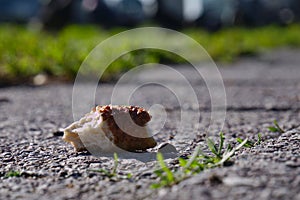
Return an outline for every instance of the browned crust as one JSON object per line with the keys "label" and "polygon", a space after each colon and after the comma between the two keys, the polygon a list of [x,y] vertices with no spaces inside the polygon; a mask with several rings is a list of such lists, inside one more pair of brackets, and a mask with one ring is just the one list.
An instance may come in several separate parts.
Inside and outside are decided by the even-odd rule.
{"label": "browned crust", "polygon": [[145,150],[149,148],[155,147],[157,143],[152,137],[146,138],[140,138],[129,135],[122,131],[116,123],[114,119],[117,115],[121,115],[129,113],[132,119],[137,125],[141,126],[145,126],[147,122],[151,121],[151,117],[147,111],[143,108],[135,106],[114,106],[108,105],[104,106],[98,106],[92,110],[95,112],[97,111],[101,113],[104,121],[106,121],[109,129],[113,135],[113,139],[105,129],[104,131],[107,137],[117,146],[123,149],[128,151]]}
{"label": "browned crust", "polygon": [[105,120],[115,115],[129,113],[132,119],[137,125],[141,126],[145,126],[147,122],[151,121],[151,117],[147,111],[143,108],[136,106],[118,106],[106,105],[104,106],[97,106],[97,107],[93,109],[93,111],[97,111],[101,113],[101,115],[103,118],[103,120]]}

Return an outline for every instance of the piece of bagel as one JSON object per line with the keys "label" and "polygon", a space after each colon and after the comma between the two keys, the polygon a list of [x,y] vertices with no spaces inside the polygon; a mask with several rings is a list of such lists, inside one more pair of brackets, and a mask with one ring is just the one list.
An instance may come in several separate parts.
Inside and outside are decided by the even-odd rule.
{"label": "piece of bagel", "polygon": [[105,106],[98,106],[93,108],[91,112],[87,114],[79,120],[73,123],[64,129],[64,133],[63,140],[72,144],[76,151],[83,151],[96,148],[104,152],[115,152],[118,147],[124,150],[133,152],[142,150],[143,151],[149,148],[155,147],[157,143],[148,131],[147,124],[151,119],[151,117],[145,109],[135,106],[117,106],[107,105]]}

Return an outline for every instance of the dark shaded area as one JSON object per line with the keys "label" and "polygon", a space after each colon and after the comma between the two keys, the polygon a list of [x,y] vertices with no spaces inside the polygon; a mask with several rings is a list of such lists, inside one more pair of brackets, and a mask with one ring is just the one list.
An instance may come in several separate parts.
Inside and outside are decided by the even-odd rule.
{"label": "dark shaded area", "polygon": [[226,1],[220,0],[121,0],[32,0],[25,1],[19,0],[2,0],[0,3],[0,22],[6,22],[29,23],[34,22],[43,24],[47,28],[60,28],[69,23],[81,23],[79,24],[94,23],[109,28],[116,26],[123,26],[130,27],[154,22],[166,27],[177,29],[189,26],[200,26],[210,30],[217,30],[223,27],[236,25],[257,26],[272,24],[274,23],[283,25],[298,22],[300,18],[300,2],[297,0],[276,0],[272,1],[258,0],[230,0]]}

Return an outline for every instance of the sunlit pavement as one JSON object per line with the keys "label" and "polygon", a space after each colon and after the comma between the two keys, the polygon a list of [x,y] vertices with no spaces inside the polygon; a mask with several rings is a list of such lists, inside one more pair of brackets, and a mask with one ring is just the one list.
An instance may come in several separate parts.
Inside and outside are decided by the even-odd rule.
{"label": "sunlit pavement", "polygon": [[[62,141],[57,131],[73,121],[72,112],[72,84],[54,84],[38,87],[20,86],[0,88],[0,199],[62,199],[66,198],[83,199],[158,199],[299,199],[300,171],[299,130],[300,120],[300,51],[282,49],[261,56],[242,58],[231,64],[217,64],[223,77],[227,98],[227,114],[223,129],[218,123],[212,127],[214,133],[223,131],[227,141],[234,143],[236,137],[255,139],[259,132],[263,137],[263,143],[250,149],[244,149],[236,155],[232,166],[207,170],[170,188],[163,188],[156,191],[148,188],[155,181],[153,173],[155,162],[144,163],[133,159],[126,159],[120,160],[119,171],[133,174],[131,179],[112,181],[89,169],[112,168],[113,159],[104,157],[97,158],[90,155],[75,153],[70,145]],[[172,144],[183,154],[190,153],[195,146],[200,145],[206,148],[203,139],[206,128],[210,122],[210,97],[204,82],[196,75],[191,67],[186,66],[174,67],[188,79],[196,93],[198,101],[198,105],[180,105],[176,95],[164,88],[152,84],[139,89],[132,95],[130,103],[148,107],[154,104],[161,104],[165,109],[167,116],[165,125],[155,137],[159,143],[168,141]],[[120,95],[130,87],[139,85],[139,80],[147,79],[154,82],[161,80],[169,84],[174,85],[188,98],[191,94],[185,92],[184,85],[174,77],[170,77],[158,68],[151,68],[139,73],[131,81],[120,86]],[[96,96],[96,104],[110,104],[114,83],[99,84]],[[176,122],[180,120],[180,114],[181,110],[188,111],[190,117],[187,121],[193,121],[196,113],[200,112],[199,123],[190,124],[186,123],[181,130],[177,130]],[[272,124],[275,118],[287,133],[271,133],[268,129]],[[4,177],[10,171],[20,171],[20,177]],[[83,91],[90,85],[86,83],[82,85],[82,99],[86,98]],[[152,124],[160,129],[158,121]],[[170,160],[171,166],[176,164]]]}

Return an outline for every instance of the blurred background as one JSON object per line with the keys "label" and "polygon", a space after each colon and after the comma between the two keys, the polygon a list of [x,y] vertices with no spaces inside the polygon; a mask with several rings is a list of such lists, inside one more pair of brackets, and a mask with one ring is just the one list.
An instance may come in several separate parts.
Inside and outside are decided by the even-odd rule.
{"label": "blurred background", "polygon": [[146,23],[152,22],[170,28],[181,28],[191,26],[196,26],[203,27],[210,30],[216,30],[224,27],[237,25],[260,26],[275,23],[283,25],[299,21],[300,17],[300,0],[0,0],[0,18],[1,22],[27,23],[39,23],[47,28],[60,28],[70,23],[83,24],[91,23],[100,25],[105,27],[122,26],[137,26]]}
{"label": "blurred background", "polygon": [[[299,26],[300,14],[300,0],[295,0],[0,0],[0,84],[23,82],[32,82],[35,76],[43,74],[44,76],[67,80],[73,80],[80,65],[91,49],[97,44],[108,37],[121,31],[129,28],[145,26],[159,26],[179,30],[192,37],[202,45],[215,60],[230,62],[240,55],[254,55],[266,49],[284,46],[291,46],[296,47],[300,46],[300,30]],[[110,80],[122,71],[144,62],[158,62],[185,63],[184,59],[162,51],[152,50],[146,51],[133,52],[118,59],[108,71],[104,79]]]}

